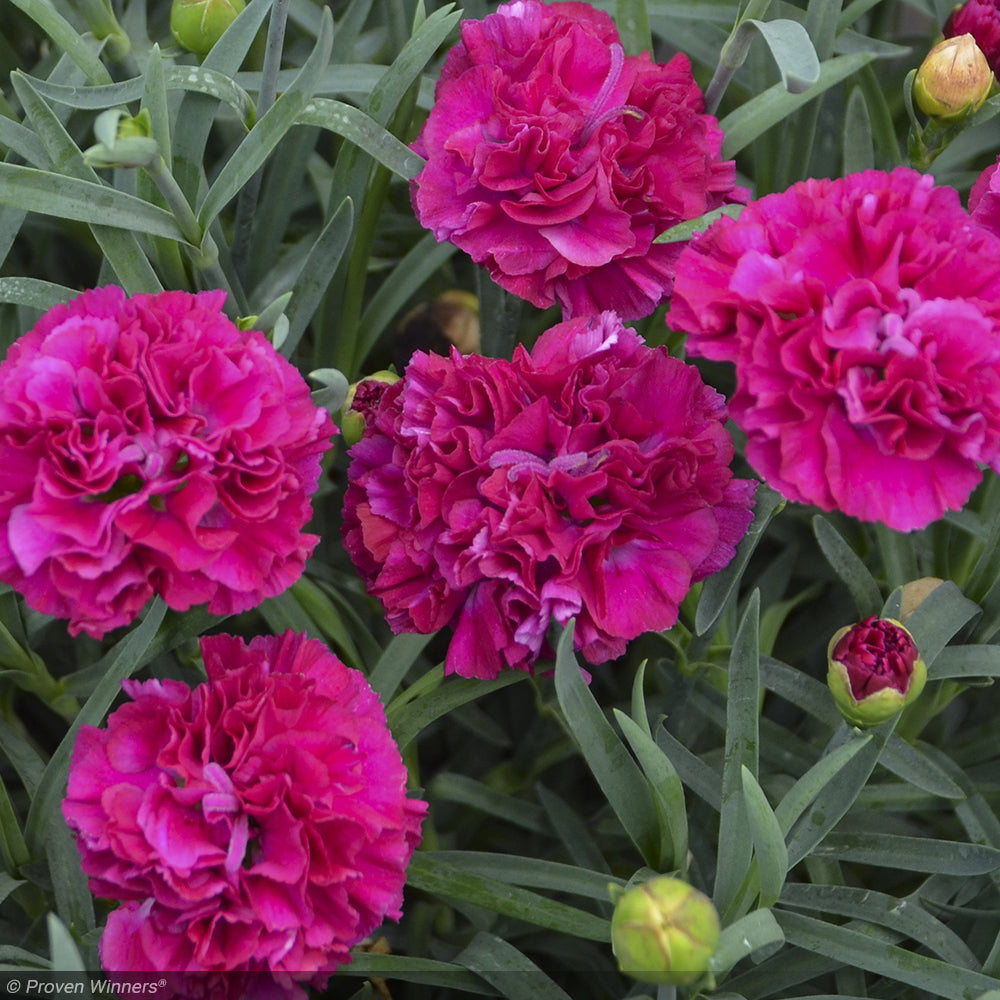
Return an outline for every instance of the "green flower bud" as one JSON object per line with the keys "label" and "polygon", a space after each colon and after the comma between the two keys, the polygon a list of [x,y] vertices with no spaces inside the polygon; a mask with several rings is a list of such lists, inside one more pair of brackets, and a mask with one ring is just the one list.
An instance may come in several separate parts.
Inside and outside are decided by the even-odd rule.
{"label": "green flower bud", "polygon": [[173,0],[170,18],[171,33],[180,46],[200,56],[206,55],[245,7],[245,0]]}
{"label": "green flower bud", "polygon": [[160,157],[158,142],[152,137],[152,123],[148,110],[143,109],[133,118],[120,109],[108,109],[100,114],[95,122],[94,130],[98,143],[84,151],[84,161],[94,168],[109,167],[147,167]]}
{"label": "green flower bud", "polygon": [[379,401],[387,388],[399,380],[400,376],[388,370],[382,370],[354,383],[350,387],[341,412],[340,425],[342,437],[348,447],[358,442],[362,437],[368,421],[373,417]]}
{"label": "green flower bud", "polygon": [[709,898],[682,880],[662,875],[623,893],[616,903],[611,924],[612,946],[621,972],[641,982],[671,985],[691,984],[707,972],[709,961],[718,947],[721,931],[718,913]]}
{"label": "green flower bud", "polygon": [[897,620],[872,616],[860,623],[839,629],[831,639],[828,648],[828,684],[839,709],[847,721],[858,727],[875,726],[891,718],[920,694],[926,682],[926,666],[910,633]]}
{"label": "green flower bud", "polygon": [[970,33],[943,40],[931,49],[917,73],[913,84],[913,96],[918,107],[927,115],[948,122],[954,122],[967,117],[979,109],[987,98],[993,85],[994,75],[985,56]]}

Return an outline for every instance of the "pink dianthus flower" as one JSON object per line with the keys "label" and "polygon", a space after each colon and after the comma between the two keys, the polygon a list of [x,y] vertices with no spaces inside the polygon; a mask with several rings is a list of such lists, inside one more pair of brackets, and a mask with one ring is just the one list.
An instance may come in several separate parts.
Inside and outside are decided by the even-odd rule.
{"label": "pink dianthus flower", "polygon": [[975,222],[985,227],[996,236],[1000,236],[1000,157],[997,162],[986,168],[974,182],[969,194],[968,205],[969,212]]}
{"label": "pink dianthus flower", "polygon": [[463,21],[461,40],[446,57],[431,114],[413,148],[428,161],[413,186],[413,204],[419,220],[440,241],[450,241],[488,268],[496,283],[541,308],[560,303],[565,319],[614,309],[625,319],[647,316],[670,294],[674,265],[683,244],[654,244],[655,237],[675,224],[747,195],[735,187],[735,164],[719,158],[723,136],[714,117],[704,114],[704,103],[686,56],[679,54],[664,66],[652,62],[648,54],[626,58],[611,17],[581,2],[545,4],[533,0],[513,0],[484,19]]}
{"label": "pink dianthus flower", "polygon": [[179,611],[207,601],[212,613],[227,614],[245,610],[284,590],[298,578],[318,538],[301,531],[311,516],[310,497],[318,484],[321,457],[335,430],[328,413],[314,405],[304,379],[258,331],[242,332],[222,312],[224,292],[165,292],[128,298],[120,288],[110,286],[89,291],[51,310],[13,346],[0,367],[0,524],[0,579],[23,593],[31,607],[70,620],[70,633],[96,636],[131,622],[154,592]]}
{"label": "pink dianthus flower", "polygon": [[668,324],[689,334],[690,353],[736,364],[737,388],[730,405],[733,418],[748,436],[746,457],[769,484],[789,498],[905,531],[923,527],[950,509],[960,509],[980,479],[982,464],[1000,470],[1000,239],[974,223],[960,205],[957,193],[912,170],[899,168],[890,173],[870,171],[835,180],[807,180],[749,205],[736,220],[721,220],[690,245],[680,260]]}
{"label": "pink dianthus flower", "polygon": [[954,10],[948,18],[942,32],[946,39],[970,33],[996,76],[1000,71],[1000,4],[995,0],[968,0],[964,4]]}
{"label": "pink dianthus flower", "polygon": [[191,994],[214,993],[208,973],[264,973],[281,985],[325,980],[324,974],[351,960],[349,950],[388,918],[399,919],[406,868],[418,842],[426,803],[406,797],[407,773],[377,697],[359,672],[345,666],[319,642],[290,632],[249,642],[225,634],[201,639],[208,681],[193,689],[173,680],[124,681],[131,700],[110,715],[105,729],[82,726],[73,752],[63,812],[76,837],[93,893],[125,903],[111,914],[101,945],[102,962],[109,972],[162,971],[193,973]]}
{"label": "pink dianthus flower", "polygon": [[363,439],[351,449],[344,531],[346,545],[370,592],[383,603],[392,630],[429,633],[449,624],[455,630],[446,659],[447,672],[493,678],[506,666],[528,670],[545,649],[548,624],[576,618],[575,645],[592,664],[619,656],[631,637],[672,626],[690,586],[727,565],[750,522],[754,483],[734,478],[728,466],[734,452],[722,397],[703,383],[697,370],[658,348],[650,348],[612,312],[561,323],[543,334],[530,354],[519,346],[512,362],[475,356],[415,354],[402,380],[387,389]]}

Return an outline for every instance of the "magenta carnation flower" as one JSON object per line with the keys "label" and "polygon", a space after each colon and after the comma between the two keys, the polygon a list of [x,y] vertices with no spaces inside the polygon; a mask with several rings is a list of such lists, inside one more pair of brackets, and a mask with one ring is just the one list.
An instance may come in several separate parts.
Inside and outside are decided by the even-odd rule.
{"label": "magenta carnation flower", "polygon": [[407,775],[378,699],[359,672],[346,667],[318,641],[290,633],[250,641],[223,635],[201,639],[208,681],[192,690],[178,681],[123,682],[131,699],[109,717],[106,730],[83,726],[74,748],[63,812],[76,837],[93,893],[126,903],[111,915],[101,946],[102,963],[109,971],[266,972],[285,982],[312,980],[350,960],[349,949],[380,925],[384,917],[399,918],[405,869],[417,844],[426,803],[406,798]]}
{"label": "magenta carnation flower", "polygon": [[953,189],[934,186],[932,178],[901,167],[890,174],[873,170],[838,180],[808,180],[748,206],[737,220],[720,220],[686,250],[681,259],[668,324],[689,333],[690,353],[737,364],[737,388],[731,404],[732,416],[748,435],[747,458],[770,484],[789,498],[905,530],[920,528],[964,504],[986,464],[1000,471],[1000,239],[971,221]]}
{"label": "magenta carnation flower", "polygon": [[973,220],[986,228],[995,235],[1000,236],[1000,157],[997,162],[986,168],[979,176],[971,188],[968,201],[968,208]]}
{"label": "magenta carnation flower", "polygon": [[653,63],[647,55],[626,58],[611,17],[583,3],[544,4],[533,0],[514,0],[481,21],[463,21],[461,41],[448,55],[438,84],[434,106],[414,149],[428,160],[413,187],[413,204],[419,220],[441,241],[450,241],[488,268],[495,282],[541,308],[559,302],[566,318],[613,309],[626,319],[647,316],[669,295],[680,244],[654,244],[655,237],[675,224],[698,216],[731,200],[745,200],[745,191],[735,188],[735,164],[719,159],[723,135],[714,118],[707,115],[687,57],[678,54],[666,66]]}
{"label": "magenta carnation flower", "polygon": [[734,479],[728,465],[735,449],[723,423],[727,413],[721,396],[703,383],[695,368],[647,345],[612,312],[562,323],[543,334],[530,354],[519,346],[512,362],[475,356],[415,354],[402,380],[387,389],[363,439],[351,449],[344,532],[347,548],[371,593],[383,603],[392,630],[428,633],[450,624],[454,629],[445,669],[466,676],[495,677],[504,666],[529,670],[544,648],[549,622],[576,619],[575,644],[592,664],[621,655],[628,640],[644,632],[670,628],[691,585],[727,565],[750,522],[754,483]]}
{"label": "magenta carnation flower", "polygon": [[985,57],[995,75],[1000,73],[1000,4],[995,0],[968,0],[963,5],[955,9],[944,24],[943,34],[946,39],[970,33]]}
{"label": "magenta carnation flower", "polygon": [[99,636],[132,620],[154,592],[179,611],[207,601],[212,613],[227,614],[249,609],[295,582],[318,538],[301,532],[311,515],[310,496],[318,484],[321,457],[335,429],[327,412],[313,405],[306,382],[259,332],[241,332],[222,312],[224,292],[167,292],[130,298],[112,286],[93,290],[49,311],[11,350],[0,368],[0,466],[5,470],[0,499],[0,579],[19,590],[40,611],[70,619],[70,632]]}

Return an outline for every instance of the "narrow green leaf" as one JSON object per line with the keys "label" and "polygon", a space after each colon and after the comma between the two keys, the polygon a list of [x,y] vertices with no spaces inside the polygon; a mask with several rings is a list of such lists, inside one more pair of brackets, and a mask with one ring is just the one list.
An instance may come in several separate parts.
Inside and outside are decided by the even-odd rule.
{"label": "narrow green leaf", "polygon": [[660,860],[656,870],[683,870],[687,868],[688,832],[685,798],[681,780],[666,754],[658,747],[649,733],[628,716],[616,709],[614,715],[649,783],[658,817],[661,834]]}
{"label": "narrow green leaf", "polygon": [[386,954],[357,950],[352,953],[351,963],[339,967],[334,979],[353,976],[382,977],[401,982],[420,984],[477,995],[498,996],[498,991],[477,975],[456,964],[428,958],[416,958],[404,955]]}
{"label": "narrow green leaf", "polygon": [[609,902],[609,882],[624,886],[626,880],[609,876],[606,872],[589,870],[578,866],[536,858],[519,857],[507,854],[477,851],[434,851],[431,856],[452,865],[476,872],[486,877],[534,888],[580,896],[605,903]]}
{"label": "narrow green leaf", "polygon": [[880,940],[864,932],[787,911],[778,911],[776,915],[788,943],[818,955],[861,968],[894,981],[905,983],[946,1000],[969,1000],[996,986],[996,981],[990,977],[918,954]]}
{"label": "narrow green leaf", "polygon": [[604,856],[581,817],[564,800],[540,783],[536,783],[535,790],[541,804],[545,810],[554,832],[576,865],[584,868],[610,874],[610,869]]}
{"label": "narrow green leaf", "polygon": [[288,131],[297,121],[313,94],[328,60],[332,43],[332,19],[328,8],[324,8],[323,29],[314,48],[290,88],[283,93],[245,138],[227,161],[197,209],[198,222],[206,230],[223,209],[263,165]]}
{"label": "narrow green leaf", "polygon": [[369,683],[386,705],[390,702],[400,684],[435,634],[401,633],[394,637],[385,648],[369,677]]}
{"label": "narrow green leaf", "polygon": [[[189,203],[195,204],[205,180],[203,164],[207,140],[215,122],[219,103],[214,97],[198,92],[186,92],[177,109],[176,120],[183,123],[183,129],[175,129],[173,148],[173,174]],[[252,0],[214,46],[202,64],[202,69],[233,77],[239,70],[260,28],[275,0]]]}
{"label": "narrow green leaf", "polygon": [[966,598],[953,582],[946,581],[933,590],[907,619],[906,628],[910,631],[922,657],[930,668],[949,640],[980,611],[979,606]]}
{"label": "narrow green leaf", "polygon": [[915,787],[934,795],[953,800],[962,799],[964,794],[961,788],[932,760],[918,748],[894,734],[890,739],[880,758],[880,764]]}
{"label": "narrow green leaf", "polygon": [[336,22],[334,45],[331,58],[334,64],[349,62],[354,56],[357,43],[370,12],[373,4],[373,0],[350,0],[349,4]]}
{"label": "narrow green leaf", "polygon": [[496,987],[508,1000],[571,1000],[568,994],[559,987],[536,965],[511,944],[493,935],[480,931],[466,948],[456,956],[455,962],[478,974]]}
{"label": "narrow green leaf", "polygon": [[843,132],[843,170],[845,175],[874,168],[875,157],[871,122],[869,116],[865,93],[859,86],[851,90],[845,110]]}
{"label": "narrow green leaf", "polygon": [[841,771],[855,755],[871,741],[871,735],[863,734],[839,746],[821,759],[795,782],[775,809],[775,816],[784,835],[788,834],[794,824],[821,792]]}
{"label": "narrow green leaf", "polygon": [[788,92],[782,83],[777,84],[746,102],[719,123],[725,134],[722,155],[727,158],[733,157],[770,128],[807,103],[850,76],[877,57],[872,53],[862,52],[849,55],[835,56],[822,63],[818,82],[804,93],[796,94]]}
{"label": "narrow green leaf", "polygon": [[403,257],[390,274],[372,296],[362,314],[359,326],[359,362],[364,361],[392,320],[406,303],[456,252],[455,246],[449,243],[438,243],[429,232]]}
{"label": "narrow green leaf", "polygon": [[2,277],[0,281],[0,301],[39,309],[47,311],[57,305],[67,302],[78,294],[76,290],[44,280],[28,277]]}
{"label": "narrow green leaf", "polygon": [[760,905],[765,908],[773,905],[779,897],[788,871],[788,855],[783,832],[763,791],[750,771],[743,766],[742,775],[744,800],[754,847],[760,884]]}
{"label": "narrow green leaf", "polygon": [[449,3],[434,12],[418,25],[391,65],[372,90],[364,109],[382,127],[388,124],[415,81],[461,17],[462,13],[454,8],[454,4]]}
{"label": "narrow green leaf", "polygon": [[796,21],[788,19],[777,19],[770,21],[747,19],[741,22],[741,28],[745,25],[752,25],[767,44],[780,72],[784,88],[791,94],[803,94],[820,80],[820,64],[812,42],[804,26]]}
{"label": "narrow green leaf", "polygon": [[652,733],[647,714],[644,687],[645,672],[648,661],[644,660],[638,666],[633,682],[631,694],[631,714],[632,720],[643,732],[646,736],[652,739]]}
{"label": "narrow green leaf", "polygon": [[77,734],[83,725],[99,726],[109,708],[120,692],[122,680],[130,676],[143,663],[143,657],[153,641],[166,613],[166,606],[161,598],[155,598],[148,607],[140,625],[134,628],[113,647],[104,675],[85,704],[51,758],[33,797],[25,827],[25,838],[33,854],[39,854],[45,840],[45,827],[50,817],[59,814],[59,803],[65,790],[70,758]]}
{"label": "narrow green leaf", "polygon": [[418,175],[423,166],[423,159],[364,112],[350,105],[335,100],[317,97],[304,106],[297,117],[297,124],[317,126],[342,137],[353,143],[405,180],[410,180]]}
{"label": "narrow green leaf", "polygon": [[11,0],[12,3],[38,24],[49,37],[83,72],[90,81],[96,84],[110,83],[110,75],[98,56],[89,43],[77,33],[71,24],[48,3],[43,0]]}
{"label": "narrow green leaf", "polygon": [[646,0],[616,0],[614,10],[614,18],[626,55],[634,56],[646,52],[652,52],[653,45]]}
{"label": "narrow green leaf", "polygon": [[0,902],[6,900],[8,896],[21,886],[26,884],[26,880],[12,878],[11,876],[4,872],[0,872]]}
{"label": "narrow green leaf", "polygon": [[[771,519],[782,510],[786,502],[780,494],[762,484],[757,487],[755,495],[754,518],[746,534],[737,547],[736,555],[726,568],[710,577],[704,582],[695,617],[695,631],[699,636],[708,634],[717,624],[730,600],[735,593],[752,554]],[[667,320],[669,326],[669,313]]]}
{"label": "narrow green leaf", "polygon": [[645,777],[605,716],[588,687],[573,652],[573,624],[562,632],[557,649],[555,679],[556,694],[572,735],[589,767],[622,825],[648,864],[654,868],[659,860],[659,826]]}
{"label": "narrow green leaf", "polygon": [[754,778],[758,770],[760,680],[758,634],[760,597],[758,591],[753,591],[734,641],[728,673],[725,753],[722,782],[718,862],[713,898],[720,913],[725,913],[735,901],[750,864],[751,842],[746,836],[747,815],[743,787],[742,771],[745,767]]}
{"label": "narrow green leaf", "polygon": [[932,665],[928,666],[928,680],[962,679],[966,680],[984,677],[1000,677],[1000,646],[976,644],[946,646],[935,658]]}
{"label": "narrow green leaf", "polygon": [[292,286],[292,297],[287,312],[289,329],[281,348],[281,352],[286,358],[291,356],[314,315],[351,239],[353,228],[353,206],[350,199],[345,198],[328,219],[308,254]]}
{"label": "narrow green leaf", "polygon": [[710,970],[717,976],[724,975],[743,958],[763,952],[768,954],[780,947],[784,940],[784,934],[770,909],[757,909],[723,928],[719,944],[709,963]]}
{"label": "narrow green leaf", "polygon": [[925,838],[867,832],[858,834],[833,832],[827,835],[823,842],[814,848],[812,853],[818,856],[833,857],[854,863],[897,869],[904,858],[907,871],[964,876],[988,874],[1000,868],[1000,849],[989,846]]}
{"label": "narrow green leaf", "polygon": [[860,619],[877,614],[882,605],[882,598],[878,585],[869,571],[862,561],[826,518],[818,515],[813,518],[813,531],[821,549],[828,562],[850,591]]}
{"label": "narrow green leaf", "polygon": [[152,137],[158,144],[161,157],[169,170],[172,157],[172,148],[166,82],[166,69],[158,46],[154,45],[148,54],[141,106],[149,113]]}
{"label": "narrow green leaf", "polygon": [[[165,90],[173,92],[186,91],[212,97],[229,105],[247,126],[252,124],[253,102],[247,92],[225,74],[200,66],[182,66],[162,65]],[[141,99],[147,87],[147,77],[137,77],[117,83],[97,86],[78,87],[55,83],[30,76],[28,78],[39,93],[48,100],[74,109],[97,110],[128,104]]]}
{"label": "narrow green leaf", "polygon": [[52,969],[59,972],[87,972],[86,967],[74,940],[66,926],[54,913],[48,913],[47,918],[47,927],[51,957]]}
{"label": "narrow green leaf", "polygon": [[[864,741],[863,745],[845,762],[837,773],[824,783],[812,802],[790,828],[786,838],[789,869],[813,852],[851,807],[866,783],[877,762],[882,747],[873,730],[870,735],[853,730],[846,733],[845,743]],[[784,828],[786,817],[779,806],[778,817]]]}
{"label": "narrow green leaf", "polygon": [[16,872],[23,865],[29,861],[31,856],[24,839],[20,824],[4,782],[0,777],[0,854],[7,872]]}
{"label": "narrow green leaf", "polygon": [[425,852],[419,851],[413,855],[407,870],[407,885],[443,899],[476,906],[575,937],[604,942],[610,939],[610,921],[582,910],[549,899],[536,893],[476,874],[438,860]]}
{"label": "narrow green leaf", "polygon": [[[45,833],[45,853],[58,914],[70,926],[75,927],[81,934],[96,927],[93,896],[90,891],[87,877],[82,870],[80,856],[75,840],[59,809],[57,808],[47,817]],[[53,952],[53,968],[64,971],[56,962],[56,957]]]}
{"label": "narrow green leaf", "polygon": [[3,724],[0,728],[0,750],[13,767],[28,794],[34,796],[43,776],[46,763],[39,750],[24,736],[13,727]]}
{"label": "narrow green leaf", "polygon": [[718,812],[721,808],[721,777],[708,765],[690,751],[661,725],[656,734],[657,745],[666,753],[684,784],[712,808]]}
{"label": "narrow green leaf", "polygon": [[472,679],[453,677],[436,689],[397,709],[391,704],[386,711],[390,727],[401,750],[407,746],[432,722],[458,707],[492,692],[523,680],[527,675],[520,671],[509,671],[492,680]]}
{"label": "narrow green leaf", "polygon": [[[58,117],[36,90],[30,78],[15,71],[11,76],[12,83],[30,121],[45,145],[56,171],[65,177],[97,186],[100,190],[113,191],[102,184],[96,172],[83,161],[81,151]],[[91,230],[104,256],[106,266],[111,268],[123,288],[130,294],[160,291],[161,285],[138,241],[136,234],[128,224],[116,226],[116,220],[101,219],[91,222]],[[154,208],[143,201],[132,199],[127,205],[139,204]],[[157,218],[174,220],[168,213],[163,213]],[[17,206],[21,209],[31,207],[26,204]]]}
{"label": "narrow green leaf", "polygon": [[6,147],[9,151],[27,160],[29,165],[42,169],[47,169],[51,164],[46,150],[36,134],[29,128],[0,114],[0,146]]}
{"label": "narrow green leaf", "polygon": [[827,685],[798,669],[769,656],[761,656],[761,678],[763,685],[789,703],[802,709],[831,729],[838,728],[843,721],[833,701],[831,693]]}
{"label": "narrow green leaf", "polygon": [[723,217],[738,218],[745,206],[741,205],[725,205],[708,212],[698,217],[673,226],[656,237],[654,244],[685,242],[691,239],[694,235],[705,232],[714,222]]}
{"label": "narrow green leaf", "polygon": [[443,800],[463,805],[535,833],[548,833],[549,829],[543,809],[493,788],[474,778],[444,770],[435,775],[428,787],[428,794],[435,800]]}
{"label": "narrow green leaf", "polygon": [[133,196],[104,185],[75,179],[32,168],[0,163],[0,203],[58,218],[114,227],[164,237],[181,242],[185,242],[178,225],[170,213]]}
{"label": "narrow green leaf", "polygon": [[903,899],[871,889],[844,886],[789,884],[782,892],[781,903],[785,906],[811,910],[826,914],[835,914],[884,926],[919,942],[943,960],[964,968],[978,970],[980,962],[960,936],[925,910],[917,900]]}

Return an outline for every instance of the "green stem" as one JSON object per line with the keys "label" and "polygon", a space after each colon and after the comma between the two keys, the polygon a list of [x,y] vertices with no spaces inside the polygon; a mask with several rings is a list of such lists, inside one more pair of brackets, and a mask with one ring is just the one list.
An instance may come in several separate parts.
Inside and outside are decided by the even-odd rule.
{"label": "green stem", "polygon": [[749,20],[762,18],[770,4],[771,0],[750,0],[721,49],[719,61],[712,79],[705,91],[705,109],[708,114],[715,114],[725,92],[735,73],[744,63],[753,39],[754,26],[745,22]]}
{"label": "green stem", "polygon": [[161,193],[178,224],[184,239],[192,246],[192,259],[197,269],[204,273],[208,286],[225,290],[235,298],[241,311],[246,308],[243,296],[237,293],[219,263],[219,248],[210,232],[203,230],[188,202],[172,174],[166,167],[162,156],[156,156],[145,168]]}
{"label": "green stem", "polygon": [[173,176],[167,168],[162,156],[155,156],[145,168],[162,194],[186,241],[196,247],[201,247],[205,234],[187,200]]}
{"label": "green stem", "polygon": [[108,0],[77,0],[77,5],[96,38],[105,42],[105,51],[113,62],[121,62],[131,53],[131,41],[118,22]]}

